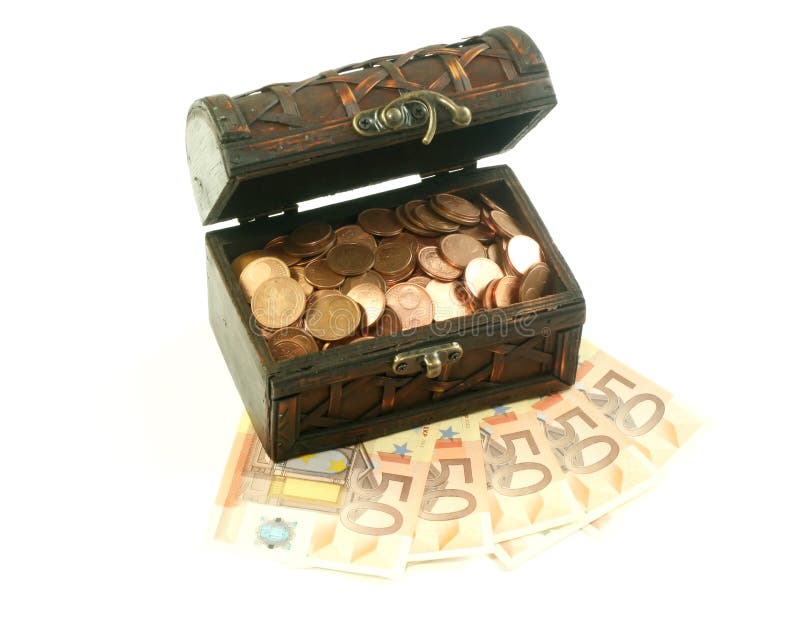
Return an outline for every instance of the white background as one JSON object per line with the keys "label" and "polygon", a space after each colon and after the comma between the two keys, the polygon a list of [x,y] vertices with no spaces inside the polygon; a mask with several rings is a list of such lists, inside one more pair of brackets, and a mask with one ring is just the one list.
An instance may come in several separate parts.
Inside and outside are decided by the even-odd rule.
{"label": "white background", "polygon": [[[794,3],[680,2],[508,2],[314,3],[130,3],[16,3],[2,18],[2,141],[3,385],[1,462],[3,614],[370,614],[663,614],[753,611],[796,612],[798,380],[796,375],[798,152],[798,47]],[[436,42],[450,42],[506,23],[530,33],[547,59],[560,104],[516,149],[497,158],[515,169],[581,284],[587,300],[586,337],[674,392],[709,420],[712,427],[601,543],[579,534],[511,573],[486,558],[414,570],[395,583],[320,571],[295,571],[207,545],[208,515],[242,406],[206,321],[203,238],[186,169],[183,139],[185,113],[193,99],[216,92],[235,94],[269,82],[299,80],[324,69]]]}

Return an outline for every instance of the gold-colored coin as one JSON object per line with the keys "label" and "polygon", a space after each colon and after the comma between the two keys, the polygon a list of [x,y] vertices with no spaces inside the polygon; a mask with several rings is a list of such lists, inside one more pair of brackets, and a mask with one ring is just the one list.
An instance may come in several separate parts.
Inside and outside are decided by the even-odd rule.
{"label": "gold-colored coin", "polygon": [[377,286],[367,283],[363,283],[353,287],[347,294],[348,297],[356,301],[363,309],[363,313],[362,328],[366,329],[374,325],[383,313],[385,306],[385,296],[383,291]]}
{"label": "gold-colored coin", "polygon": [[310,298],[305,317],[306,328],[311,335],[322,341],[337,341],[352,336],[357,330],[362,318],[361,308],[354,300],[340,293],[336,292]]}
{"label": "gold-colored coin", "polygon": [[335,232],[337,244],[354,243],[363,244],[374,251],[377,246],[374,236],[368,233],[357,224],[351,224],[336,229]]}
{"label": "gold-colored coin", "polygon": [[290,277],[289,267],[283,262],[276,258],[267,256],[265,257],[259,257],[251,262],[244,268],[239,276],[240,285],[248,301],[252,298],[258,287],[267,280],[279,277]]}
{"label": "gold-colored coin", "polygon": [[242,254],[235,258],[231,264],[231,267],[236,277],[239,277],[241,273],[247,265],[259,258],[270,256],[263,250],[253,250]]}
{"label": "gold-colored coin", "polygon": [[291,277],[299,283],[303,289],[304,292],[307,297],[314,291],[314,287],[309,283],[305,277],[305,266],[293,266],[289,268]]}
{"label": "gold-colored coin", "polygon": [[326,259],[319,259],[309,263],[305,268],[304,276],[309,283],[315,287],[321,289],[333,289],[344,283],[345,277],[331,269]]}
{"label": "gold-colored coin", "polygon": [[511,216],[504,212],[499,210],[493,210],[489,213],[489,217],[485,222],[499,234],[507,238],[511,238],[515,236],[524,235],[524,233],[515,220]]}
{"label": "gold-colored coin", "polygon": [[421,223],[422,227],[432,232],[447,233],[458,231],[459,225],[440,216],[434,212],[428,204],[423,203],[416,206],[413,211],[415,219]]}
{"label": "gold-colored coin", "polygon": [[394,236],[402,232],[402,226],[398,221],[393,211],[381,208],[373,208],[362,211],[358,216],[358,223],[364,230],[373,235],[383,237]]}
{"label": "gold-colored coin", "polygon": [[373,270],[369,270],[361,275],[353,277],[348,277],[341,286],[341,292],[346,295],[353,287],[363,283],[369,283],[378,287],[385,293],[387,286],[386,280],[378,273]]}
{"label": "gold-colored coin", "polygon": [[472,260],[467,266],[464,271],[465,284],[471,295],[477,299],[481,299],[485,289],[490,282],[496,279],[502,278],[504,274],[500,267],[494,262],[487,258],[478,258]]}
{"label": "gold-colored coin", "polygon": [[486,256],[486,252],[482,244],[477,240],[469,236],[462,233],[457,233],[448,235],[442,237],[439,242],[439,250],[443,259],[451,265],[455,267],[463,270],[469,262],[473,259]]}
{"label": "gold-colored coin", "polygon": [[539,244],[533,239],[528,236],[522,235],[518,235],[511,238],[508,243],[506,254],[508,263],[517,275],[522,276],[527,273],[532,265],[542,261],[542,256]]}
{"label": "gold-colored coin", "polygon": [[547,294],[551,287],[550,269],[544,262],[533,265],[528,271],[521,283],[519,293],[519,300],[522,302],[533,300]]}
{"label": "gold-colored coin", "polygon": [[471,314],[471,304],[463,287],[459,282],[444,282],[436,280],[431,280],[426,287],[426,291],[431,298],[434,305],[434,320],[439,321]]}
{"label": "gold-colored coin", "polygon": [[403,242],[394,242],[380,244],[375,252],[374,259],[374,270],[383,276],[389,282],[410,268],[415,267],[414,258],[411,250],[407,243]]}
{"label": "gold-colored coin", "polygon": [[257,322],[262,326],[269,329],[277,329],[287,327],[299,319],[303,312],[306,302],[306,297],[300,284],[291,278],[287,276],[278,278],[272,278],[265,281],[256,289],[251,302],[251,310]]}
{"label": "gold-colored coin", "polygon": [[403,330],[429,325],[433,320],[434,314],[434,308],[432,300],[425,290],[419,286],[407,283],[400,283],[390,288],[386,293],[386,305],[394,310],[400,320]]}
{"label": "gold-colored coin", "polygon": [[433,246],[428,246],[421,248],[418,254],[419,267],[430,277],[443,281],[452,281],[462,276],[463,270],[455,267],[444,261],[440,255],[437,247]]}
{"label": "gold-colored coin", "polygon": [[342,275],[349,276],[356,276],[364,273],[372,267],[374,262],[373,250],[365,245],[358,243],[343,243],[337,245],[330,249],[326,256],[327,263],[331,270]]}
{"label": "gold-colored coin", "polygon": [[459,224],[468,225],[476,225],[480,220],[481,212],[479,208],[469,201],[461,197],[452,194],[442,193],[434,196],[430,204],[432,209],[442,217]]}
{"label": "gold-colored coin", "polygon": [[507,276],[497,280],[492,295],[493,306],[504,308],[510,306],[518,301],[521,282],[519,278],[514,276]]}

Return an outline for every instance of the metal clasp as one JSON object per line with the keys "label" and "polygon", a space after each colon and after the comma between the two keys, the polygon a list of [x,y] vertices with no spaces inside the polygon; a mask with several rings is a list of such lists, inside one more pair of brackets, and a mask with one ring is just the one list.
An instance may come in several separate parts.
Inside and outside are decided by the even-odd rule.
{"label": "metal clasp", "polygon": [[396,355],[393,362],[393,371],[399,375],[407,375],[417,373],[425,369],[427,378],[437,378],[441,373],[443,366],[460,360],[463,355],[463,351],[459,343],[453,342],[407,352],[403,352]]}
{"label": "metal clasp", "polygon": [[456,103],[441,93],[429,90],[419,90],[404,94],[383,107],[361,111],[353,117],[353,126],[358,133],[365,136],[379,135],[391,131],[410,129],[421,127],[427,122],[427,129],[422,141],[427,146],[433,139],[437,124],[437,104],[446,108],[450,113],[453,123],[462,127],[469,125],[472,118],[469,108]]}

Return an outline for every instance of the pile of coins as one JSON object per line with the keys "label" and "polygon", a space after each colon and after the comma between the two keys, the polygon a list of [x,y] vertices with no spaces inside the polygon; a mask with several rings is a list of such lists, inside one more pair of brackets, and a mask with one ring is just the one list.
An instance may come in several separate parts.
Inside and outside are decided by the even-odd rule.
{"label": "pile of coins", "polygon": [[271,239],[263,249],[243,253],[231,265],[249,302],[257,327],[278,361],[353,342],[390,334],[486,309],[503,307],[537,298],[550,293],[551,275],[537,240],[525,234],[512,216],[490,198],[481,193],[481,205],[452,194],[438,194],[427,200],[413,200],[392,210],[377,208],[361,211],[356,222],[334,229],[325,222],[308,222],[287,235]]}

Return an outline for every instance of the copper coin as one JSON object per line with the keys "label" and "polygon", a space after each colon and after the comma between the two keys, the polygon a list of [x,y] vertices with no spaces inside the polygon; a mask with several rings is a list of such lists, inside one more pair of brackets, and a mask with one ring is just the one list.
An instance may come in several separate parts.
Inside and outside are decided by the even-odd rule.
{"label": "copper coin", "polygon": [[367,335],[355,338],[354,338],[347,343],[350,344],[357,343],[363,341],[372,340],[376,337],[370,335]]}
{"label": "copper coin", "polygon": [[521,280],[517,277],[511,275],[498,279],[493,291],[493,305],[502,308],[507,307],[518,302]]}
{"label": "copper coin", "polygon": [[504,253],[498,244],[494,243],[487,247],[487,257],[499,265],[502,265],[504,257]]}
{"label": "copper coin", "polygon": [[393,242],[379,245],[375,252],[374,259],[374,270],[385,277],[393,277],[403,272],[410,267],[414,268],[414,258],[410,247],[405,242]]}
{"label": "copper coin", "polygon": [[412,252],[412,254],[416,254],[419,247],[419,242],[416,236],[405,232],[402,232],[396,236],[387,238],[383,238],[380,243],[381,244],[389,242],[404,242],[408,245]]}
{"label": "copper coin", "polygon": [[539,244],[533,239],[528,236],[522,235],[518,235],[513,237],[509,240],[506,252],[508,263],[516,274],[523,276],[530,268],[534,264],[542,261],[542,256]]}
{"label": "copper coin", "polygon": [[428,284],[432,279],[426,276],[416,275],[406,280],[406,282],[411,284],[415,284],[420,286],[426,288]]}
{"label": "copper coin", "polygon": [[286,240],[286,236],[281,236],[272,240],[266,244],[263,250],[269,256],[277,258],[284,262],[288,266],[292,266],[299,262],[301,258],[296,255],[292,255],[286,252],[284,248],[284,243]]}
{"label": "copper coin", "polygon": [[406,208],[409,204],[424,203],[420,200],[409,202],[405,206],[401,206],[395,209],[395,215],[402,226],[417,236],[430,237],[434,237],[440,235],[436,232],[432,232],[426,229],[420,224],[410,217]]}
{"label": "copper coin", "polygon": [[373,329],[376,336],[388,336],[400,333],[403,328],[400,319],[392,307],[386,306],[382,315],[377,322]]}
{"label": "copper coin", "polygon": [[428,325],[432,322],[434,315],[434,308],[432,300],[425,290],[419,286],[407,283],[400,283],[390,288],[386,294],[386,305],[393,308],[399,318],[404,330]]}
{"label": "copper coin", "polygon": [[291,326],[275,331],[270,337],[270,341],[276,341],[286,339],[292,339],[296,340],[308,350],[307,353],[311,353],[319,350],[317,343],[309,334],[300,328]]}
{"label": "copper coin", "polygon": [[510,238],[520,235],[524,235],[524,233],[513,218],[505,212],[497,210],[492,210],[489,214],[489,218],[490,226],[494,228],[500,235]]}
{"label": "copper coin", "polygon": [[529,270],[522,281],[519,290],[519,298],[521,302],[533,300],[544,295],[549,291],[550,285],[550,269],[544,262],[533,265]]}
{"label": "copper coin", "polygon": [[457,223],[468,225],[473,225],[479,222],[481,213],[479,208],[469,201],[461,197],[452,194],[443,193],[434,196],[431,202],[431,206],[437,214],[447,219]]}
{"label": "copper coin", "polygon": [[483,193],[481,193],[480,197],[484,204],[491,210],[499,211],[507,214],[506,210],[501,207],[493,200]]}
{"label": "copper coin", "polygon": [[276,258],[267,256],[257,258],[251,262],[244,268],[239,276],[240,285],[244,293],[248,300],[252,298],[256,290],[261,284],[270,279],[281,277],[289,278],[290,274],[289,267],[283,262]]}
{"label": "copper coin", "polygon": [[268,344],[271,354],[275,361],[280,362],[305,355],[307,352],[300,342],[292,339],[284,339]]}
{"label": "copper coin", "polygon": [[431,280],[426,287],[426,291],[431,298],[434,305],[434,321],[443,321],[455,317],[469,315],[472,311],[467,295],[461,284],[457,282],[443,282],[435,280]]}
{"label": "copper coin", "polygon": [[486,286],[493,280],[502,278],[504,275],[500,267],[488,258],[478,258],[471,261],[464,270],[464,276],[466,287],[474,298],[482,298]]}
{"label": "copper coin", "polygon": [[335,232],[337,244],[354,243],[364,244],[374,251],[377,246],[374,236],[368,233],[357,224],[351,224],[336,229]]}
{"label": "copper coin", "polygon": [[495,307],[495,301],[494,296],[496,287],[501,279],[494,279],[487,285],[483,292],[483,296],[481,299],[482,305],[484,309],[490,309]]}
{"label": "copper coin", "polygon": [[293,266],[289,268],[291,277],[299,283],[303,289],[304,292],[307,297],[314,291],[314,287],[309,283],[305,277],[305,266]]}
{"label": "copper coin", "polygon": [[333,236],[333,230],[329,224],[315,221],[303,224],[290,233],[287,239],[293,246],[300,248],[307,248],[316,247],[327,244]]}
{"label": "copper coin", "polygon": [[260,257],[265,257],[270,256],[263,250],[253,250],[242,254],[235,258],[231,264],[231,267],[236,277],[238,277],[246,266]]}
{"label": "copper coin", "polygon": [[314,302],[318,300],[323,297],[333,295],[343,295],[340,291],[333,289],[321,289],[313,292],[308,298],[307,302],[307,306],[309,306]]}
{"label": "copper coin", "polygon": [[414,272],[416,268],[416,266],[413,262],[407,269],[392,275],[384,274],[385,280],[388,288],[399,282],[407,280]]}
{"label": "copper coin", "polygon": [[477,240],[469,236],[462,233],[457,233],[442,237],[439,242],[439,248],[442,258],[451,265],[460,269],[464,269],[469,262],[473,259],[486,256],[486,252],[482,244]]}
{"label": "copper coin", "polygon": [[461,227],[460,233],[468,235],[474,238],[484,244],[490,244],[495,237],[496,232],[485,224],[481,224],[471,227]]}
{"label": "copper coin", "polygon": [[443,281],[451,281],[459,278],[462,274],[462,270],[454,267],[443,260],[439,253],[438,247],[432,246],[428,246],[421,249],[418,254],[419,267],[428,275],[436,279]]}
{"label": "copper coin", "polygon": [[323,289],[332,289],[337,287],[343,283],[345,279],[343,275],[333,271],[326,259],[319,259],[308,264],[305,268],[304,274],[307,281],[316,288]]}
{"label": "copper coin", "polygon": [[300,284],[288,277],[272,278],[264,282],[256,289],[251,302],[252,312],[257,322],[265,328],[274,329],[286,327],[300,318],[306,305],[306,297]]}
{"label": "copper coin", "polygon": [[345,280],[340,289],[345,295],[354,287],[363,283],[370,283],[380,288],[385,293],[387,285],[385,279],[378,273],[373,270],[369,270],[361,275],[353,277],[349,277]]}
{"label": "copper coin", "polygon": [[328,265],[333,271],[346,276],[356,276],[362,274],[371,268],[374,262],[373,250],[365,245],[357,243],[344,243],[335,245],[327,254],[326,258]]}
{"label": "copper coin", "polygon": [[383,291],[377,286],[367,283],[363,283],[353,287],[347,294],[348,297],[356,301],[364,309],[364,317],[362,324],[362,328],[368,328],[375,324],[382,314],[385,307],[385,296]]}
{"label": "copper coin", "polygon": [[358,223],[367,232],[374,235],[384,237],[393,236],[402,232],[402,226],[398,221],[394,214],[391,210],[380,208],[373,208],[362,211],[358,216]]}
{"label": "copper coin", "polygon": [[413,211],[415,217],[426,230],[442,233],[450,233],[459,230],[459,224],[453,222],[443,218],[434,212],[428,204],[423,203],[415,207]]}
{"label": "copper coin", "polygon": [[336,341],[347,338],[355,333],[362,319],[361,308],[354,300],[340,293],[333,293],[310,298],[305,317],[306,328],[309,334],[322,341]]}

